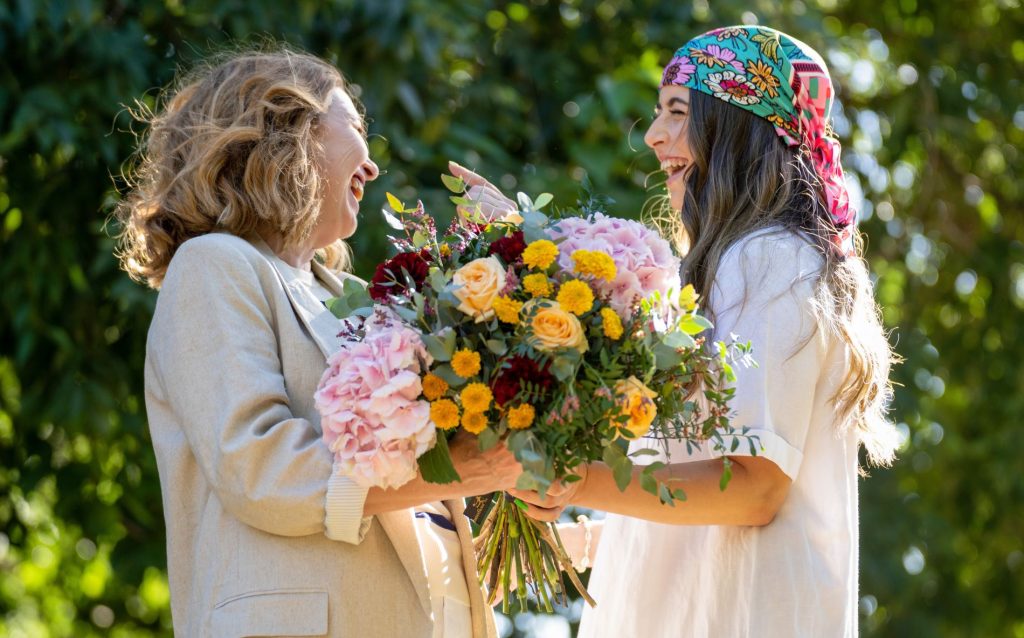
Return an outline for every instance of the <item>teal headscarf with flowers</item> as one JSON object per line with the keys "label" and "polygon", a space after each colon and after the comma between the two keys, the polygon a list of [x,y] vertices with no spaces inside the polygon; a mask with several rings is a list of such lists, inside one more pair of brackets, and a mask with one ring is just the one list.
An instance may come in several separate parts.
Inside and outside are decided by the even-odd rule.
{"label": "teal headscarf with flowers", "polygon": [[835,242],[843,254],[853,255],[853,228],[857,213],[851,208],[840,161],[841,144],[832,136],[828,120],[834,96],[833,85],[824,61],[819,54],[806,44],[774,29],[756,26],[735,26],[716,29],[695,37],[678,49],[664,71],[661,86],[677,85],[711,95],[769,121],[788,146],[798,148],[804,145],[810,154],[815,171],[821,181],[830,217],[838,232]]}

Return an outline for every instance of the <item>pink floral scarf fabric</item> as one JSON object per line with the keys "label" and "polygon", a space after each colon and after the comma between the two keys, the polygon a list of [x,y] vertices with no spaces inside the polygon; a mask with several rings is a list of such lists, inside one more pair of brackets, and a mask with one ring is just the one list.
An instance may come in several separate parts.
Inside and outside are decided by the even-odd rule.
{"label": "pink floral scarf fabric", "polygon": [[834,242],[844,255],[854,255],[853,235],[856,213],[851,207],[840,161],[841,144],[831,133],[828,119],[834,95],[833,85],[823,59],[808,45],[774,29],[756,26],[736,26],[712,30],[694,38],[679,48],[664,70],[662,85],[677,85],[712,95],[769,121],[789,147],[806,146],[822,186],[831,219],[838,232]]}

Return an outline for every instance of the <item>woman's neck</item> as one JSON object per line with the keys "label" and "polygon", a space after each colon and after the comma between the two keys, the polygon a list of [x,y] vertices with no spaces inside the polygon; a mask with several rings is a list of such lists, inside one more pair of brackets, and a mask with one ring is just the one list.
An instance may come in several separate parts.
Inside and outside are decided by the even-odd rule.
{"label": "woman's neck", "polygon": [[280,259],[291,266],[299,269],[310,270],[311,268],[310,264],[314,256],[315,249],[304,245],[294,246],[287,246],[285,240],[277,234],[267,233],[260,232],[260,237],[275,254]]}

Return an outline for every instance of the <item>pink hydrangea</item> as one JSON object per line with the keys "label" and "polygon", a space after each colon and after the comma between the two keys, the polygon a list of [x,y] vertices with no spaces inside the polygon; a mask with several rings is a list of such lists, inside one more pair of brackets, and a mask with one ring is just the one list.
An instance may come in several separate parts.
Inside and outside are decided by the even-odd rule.
{"label": "pink hydrangea", "polygon": [[387,318],[376,317],[366,323],[366,335],[362,341],[348,341],[328,361],[328,367],[321,379],[314,400],[320,414],[324,441],[334,454],[338,471],[366,487],[397,488],[417,476],[417,458],[433,446],[436,439],[428,402],[418,398],[421,394],[421,373],[427,369],[432,361],[417,332],[402,324]]}
{"label": "pink hydrangea", "polygon": [[624,319],[628,319],[639,300],[655,292],[665,295],[671,290],[679,291],[681,287],[679,259],[674,253],[669,243],[655,231],[636,221],[610,217],[599,212],[588,218],[567,218],[558,221],[548,232],[554,239],[565,238],[559,245],[558,261],[561,268],[571,272],[573,265],[571,255],[575,250],[582,249],[603,251],[611,256],[616,265],[617,277],[611,282],[598,280],[592,283],[597,290],[609,296],[609,305]]}

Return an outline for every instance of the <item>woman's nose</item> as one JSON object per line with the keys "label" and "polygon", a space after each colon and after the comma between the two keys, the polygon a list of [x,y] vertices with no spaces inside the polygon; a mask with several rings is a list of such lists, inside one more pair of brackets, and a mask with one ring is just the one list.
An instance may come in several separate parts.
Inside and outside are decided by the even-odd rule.
{"label": "woman's nose", "polygon": [[655,119],[647,130],[644,136],[644,141],[647,146],[653,150],[656,150],[656,147],[665,142],[665,137],[663,129],[658,123],[657,119]]}
{"label": "woman's nose", "polygon": [[366,176],[366,182],[372,181],[378,178],[380,172],[377,164],[372,159],[367,159],[367,160],[362,167]]}

